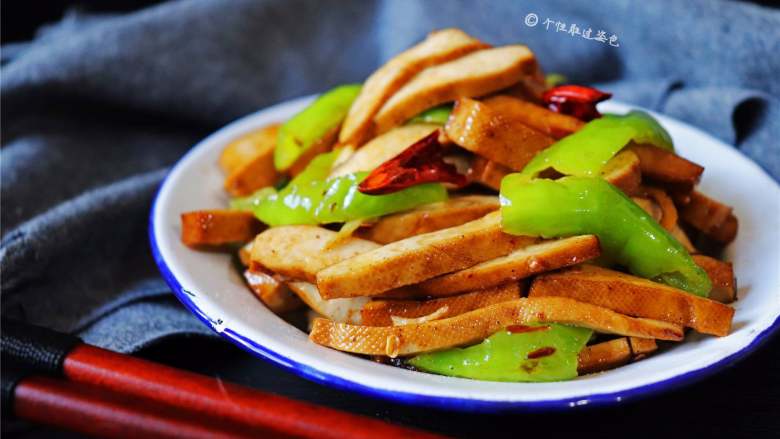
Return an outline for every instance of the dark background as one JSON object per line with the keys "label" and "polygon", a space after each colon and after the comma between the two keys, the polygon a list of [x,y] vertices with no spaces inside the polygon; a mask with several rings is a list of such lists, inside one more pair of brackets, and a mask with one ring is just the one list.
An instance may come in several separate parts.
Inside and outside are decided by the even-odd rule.
{"label": "dark background", "polygon": [[[141,352],[140,356],[298,399],[302,399],[390,421],[458,436],[479,437],[518,437],[542,434],[546,437],[570,436],[589,437],[780,437],[780,338],[774,337],[753,355],[727,370],[696,384],[640,401],[630,401],[614,408],[600,409],[578,408],[570,412],[539,414],[475,415],[442,412],[418,407],[408,407],[334,390],[302,379],[283,371],[271,364],[257,359],[226,342],[201,339],[177,339],[175,343],[160,343]],[[32,38],[40,25],[59,20],[66,9],[74,7],[93,12],[123,12],[159,3],[153,0],[118,0],[113,1],[87,0],[76,2],[53,0],[42,2],[7,0],[0,3],[2,43],[19,42]],[[4,419],[2,427],[4,433],[14,437],[73,437],[69,434]],[[768,6],[779,6],[777,1],[766,0],[753,2]]]}

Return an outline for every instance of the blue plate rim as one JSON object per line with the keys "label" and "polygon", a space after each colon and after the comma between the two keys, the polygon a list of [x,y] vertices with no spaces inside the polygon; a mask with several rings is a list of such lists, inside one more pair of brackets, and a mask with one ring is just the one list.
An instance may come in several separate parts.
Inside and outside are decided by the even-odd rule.
{"label": "blue plate rim", "polygon": [[[171,167],[156,191],[149,217],[148,232],[152,255],[160,273],[179,301],[193,314],[216,333],[254,356],[268,361],[305,379],[339,389],[407,405],[422,406],[438,409],[477,413],[536,412],[560,411],[577,408],[610,406],[625,402],[638,400],[693,384],[733,365],[755,351],[770,339],[780,327],[780,315],[745,347],[710,365],[661,381],[615,392],[597,393],[582,397],[532,401],[493,401],[465,398],[434,396],[376,388],[321,371],[270,350],[225,325],[215,328],[218,323],[197,306],[172,272],[162,256],[155,232],[154,221],[160,195],[174,169],[194,151],[194,146]],[[234,124],[246,119],[240,117]],[[304,101],[307,97],[298,98]]]}

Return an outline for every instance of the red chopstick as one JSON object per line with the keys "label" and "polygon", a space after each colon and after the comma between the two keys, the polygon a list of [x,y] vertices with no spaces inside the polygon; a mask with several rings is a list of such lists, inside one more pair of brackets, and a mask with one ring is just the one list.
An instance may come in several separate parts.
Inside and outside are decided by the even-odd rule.
{"label": "red chopstick", "polygon": [[358,438],[437,437],[430,434],[397,426],[378,420],[306,403],[236,385],[212,378],[112,352],[81,343],[64,360],[63,369],[65,377],[74,382],[85,384],[179,408],[192,413],[284,435],[324,439],[329,438]]}
{"label": "red chopstick", "polygon": [[[394,425],[378,420],[271,394],[84,344],[76,337],[4,318],[0,335],[0,346],[3,356],[3,408],[11,406],[18,417],[84,433],[104,437],[304,437],[321,439],[336,438],[428,438],[441,437],[430,433]],[[57,377],[25,376],[16,372],[21,370]],[[7,360],[24,368],[7,368]]]}
{"label": "red chopstick", "polygon": [[276,437],[261,431],[208,418],[200,417],[145,401],[125,397],[63,380],[40,376],[26,377],[16,385],[13,406],[16,417],[39,423],[92,436],[111,438],[218,438],[251,438],[263,433],[263,437]]}

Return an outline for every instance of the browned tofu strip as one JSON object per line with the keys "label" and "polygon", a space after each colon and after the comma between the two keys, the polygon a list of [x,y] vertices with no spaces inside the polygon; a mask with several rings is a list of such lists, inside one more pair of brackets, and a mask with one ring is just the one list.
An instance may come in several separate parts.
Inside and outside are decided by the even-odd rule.
{"label": "browned tofu strip", "polygon": [[629,150],[624,150],[619,153],[609,160],[602,170],[601,173],[602,178],[620,189],[625,193],[629,195],[637,193],[642,183],[642,174],[639,159],[636,154]]}
{"label": "browned tofu strip", "polygon": [[274,124],[253,132],[248,133],[231,142],[223,151],[219,160],[220,165],[227,175],[224,184],[226,191],[233,196],[245,196],[260,188],[273,185],[277,180],[279,175],[274,166],[273,159],[279,125]]}
{"label": "browned tofu strip", "polygon": [[667,184],[684,191],[691,190],[698,181],[704,169],[702,166],[687,160],[671,151],[651,145],[640,145],[634,144],[629,147],[639,158],[643,176],[655,181]]}
{"label": "browned tofu strip", "polygon": [[723,303],[731,303],[737,299],[736,279],[734,275],[732,263],[726,262],[704,255],[692,255],[694,262],[706,271],[712,283],[713,288],[709,296],[710,299]]}
{"label": "browned tofu strip", "polygon": [[263,303],[272,311],[277,314],[285,313],[300,308],[303,303],[287,288],[288,287],[271,273],[266,271],[250,270],[248,269],[244,271],[244,278],[248,286]]}
{"label": "browned tofu strip", "polygon": [[238,250],[238,256],[239,260],[244,267],[249,267],[251,264],[251,250],[253,242],[249,241]]}
{"label": "browned tofu strip", "polygon": [[600,372],[615,368],[623,365],[631,361],[638,361],[658,349],[655,339],[632,337],[622,337],[588,346],[586,346],[580,353],[578,359],[578,374],[586,374]]}
{"label": "browned tofu strip", "polygon": [[553,138],[528,126],[512,113],[500,112],[493,109],[490,104],[490,100],[483,102],[467,98],[460,98],[456,102],[453,110],[444,129],[448,138],[461,147],[517,171],[521,170],[540,151],[547,148],[555,142]]}
{"label": "browned tofu strip", "polygon": [[483,157],[479,155],[475,155],[472,159],[467,174],[469,181],[475,182],[492,189],[499,191],[501,181],[503,177],[513,172],[512,169]]}
{"label": "browned tofu strip", "polygon": [[697,191],[690,193],[690,199],[688,203],[681,207],[679,212],[681,219],[706,235],[722,244],[726,244],[732,241],[736,236],[738,225],[736,217],[732,214],[732,208]]}
{"label": "browned tofu strip", "polygon": [[526,76],[523,77],[520,82],[499,92],[500,94],[530,102],[540,104],[544,104],[543,99],[543,93],[549,88],[546,82],[544,73],[537,62],[537,67]]}
{"label": "browned tofu strip", "polygon": [[421,206],[413,210],[383,217],[370,227],[361,229],[355,234],[359,237],[383,244],[394,242],[413,236],[418,235],[456,226],[478,219],[500,207],[498,197],[492,196],[471,195],[469,196],[455,196],[444,202]]}
{"label": "browned tofu strip", "polygon": [[597,257],[601,254],[598,238],[592,235],[586,235],[542,242],[518,249],[507,255],[483,262],[471,267],[424,281],[416,286],[420,291],[434,297],[440,297],[502,284],[508,281],[513,281],[529,277],[536,274],[580,263]]}
{"label": "browned tofu strip", "polygon": [[377,134],[383,133],[427,109],[446,102],[454,101],[459,98],[482,96],[519,82],[523,77],[535,72],[537,65],[534,55],[526,46],[512,45],[502,47],[479,50],[446,63],[426,68],[419,73],[388,99],[377,113],[374,119]]}
{"label": "browned tofu strip", "polygon": [[648,338],[632,337],[628,337],[629,342],[634,360],[638,360],[645,357],[651,353],[656,351],[658,348],[656,341],[653,339]]}
{"label": "browned tofu strip", "polygon": [[361,312],[362,316],[362,324],[370,326],[393,326],[392,317],[415,318],[424,317],[445,308],[438,318],[446,318],[502,302],[519,299],[521,295],[520,287],[517,282],[510,282],[503,285],[456,296],[439,299],[425,300],[374,300],[366,303]]}
{"label": "browned tofu strip", "polygon": [[722,245],[726,245],[732,242],[736,237],[738,230],[738,220],[732,213],[721,226],[711,231],[707,236]]}
{"label": "browned tofu strip", "polygon": [[231,141],[222,151],[218,160],[218,164],[226,175],[229,175],[244,165],[259,153],[264,152],[270,144],[272,150],[275,145],[280,124],[272,124],[264,127],[244,134]]}
{"label": "browned tofu strip", "polygon": [[271,228],[256,236],[252,246],[252,261],[274,272],[295,279],[299,279],[314,282],[318,271],[326,267],[378,248],[380,245],[370,241],[352,237],[346,238],[339,244],[335,246],[330,245],[337,233],[320,227],[304,225],[296,225]]}
{"label": "browned tofu strip", "polygon": [[367,79],[359,95],[352,105],[339,134],[339,143],[359,147],[370,133],[373,117],[389,97],[419,72],[428,67],[449,61],[488,46],[476,39],[457,29],[445,29],[431,33],[424,41],[392,58]]}
{"label": "browned tofu strip", "polygon": [[538,242],[537,238],[510,235],[502,232],[500,212],[493,212],[481,218],[462,225],[411,237],[391,243],[353,258],[347,259],[323,269],[317,273],[317,285],[322,296],[327,299],[334,298],[377,295],[385,291],[412,284],[443,274],[466,268],[496,257],[505,255],[516,249]]}
{"label": "browned tofu strip", "polygon": [[510,119],[518,121],[542,133],[555,139],[560,139],[578,130],[583,127],[585,123],[574,117],[564,114],[554,112],[542,106],[523,100],[514,97],[503,95],[498,95],[487,99],[483,102],[497,114],[501,114]]}
{"label": "browned tofu strip", "polygon": [[325,319],[315,319],[309,338],[315,343],[348,352],[370,355],[405,356],[476,343],[502,329],[512,325],[522,325],[536,322],[569,324],[588,328],[598,332],[678,341],[682,339],[683,332],[680,326],[660,321],[628,317],[605,308],[561,297],[523,298],[493,305],[448,318],[417,324],[398,326],[361,326],[338,323]]}
{"label": "browned tofu strip", "polygon": [[578,367],[577,369],[579,374],[587,374],[599,372],[615,368],[629,362],[632,357],[632,351],[627,337],[622,337],[588,346],[581,351],[578,357]]}
{"label": "browned tofu strip", "polygon": [[693,328],[699,332],[719,336],[729,335],[734,309],[715,301],[690,294],[672,287],[615,271],[590,265],[585,265],[568,269],[561,272],[541,275],[534,280],[529,293],[529,297],[547,297],[552,296],[565,297],[602,306],[628,315],[661,320]]}
{"label": "browned tofu strip", "polygon": [[214,209],[181,213],[182,231],[181,239],[184,244],[194,247],[205,246],[219,246],[250,241],[262,228],[261,224],[251,213],[232,210]]}

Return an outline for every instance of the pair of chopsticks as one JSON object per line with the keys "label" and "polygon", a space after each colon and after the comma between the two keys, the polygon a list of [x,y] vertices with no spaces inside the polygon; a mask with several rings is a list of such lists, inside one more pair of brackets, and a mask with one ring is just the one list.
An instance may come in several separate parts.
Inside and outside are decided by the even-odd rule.
{"label": "pair of chopsticks", "polygon": [[79,338],[20,322],[3,319],[0,337],[3,363],[2,384],[3,410],[10,409],[15,416],[35,422],[100,437],[198,438],[205,437],[243,438],[250,437],[372,438],[431,438],[435,435],[386,423],[382,421],[286,398],[84,344]]}

